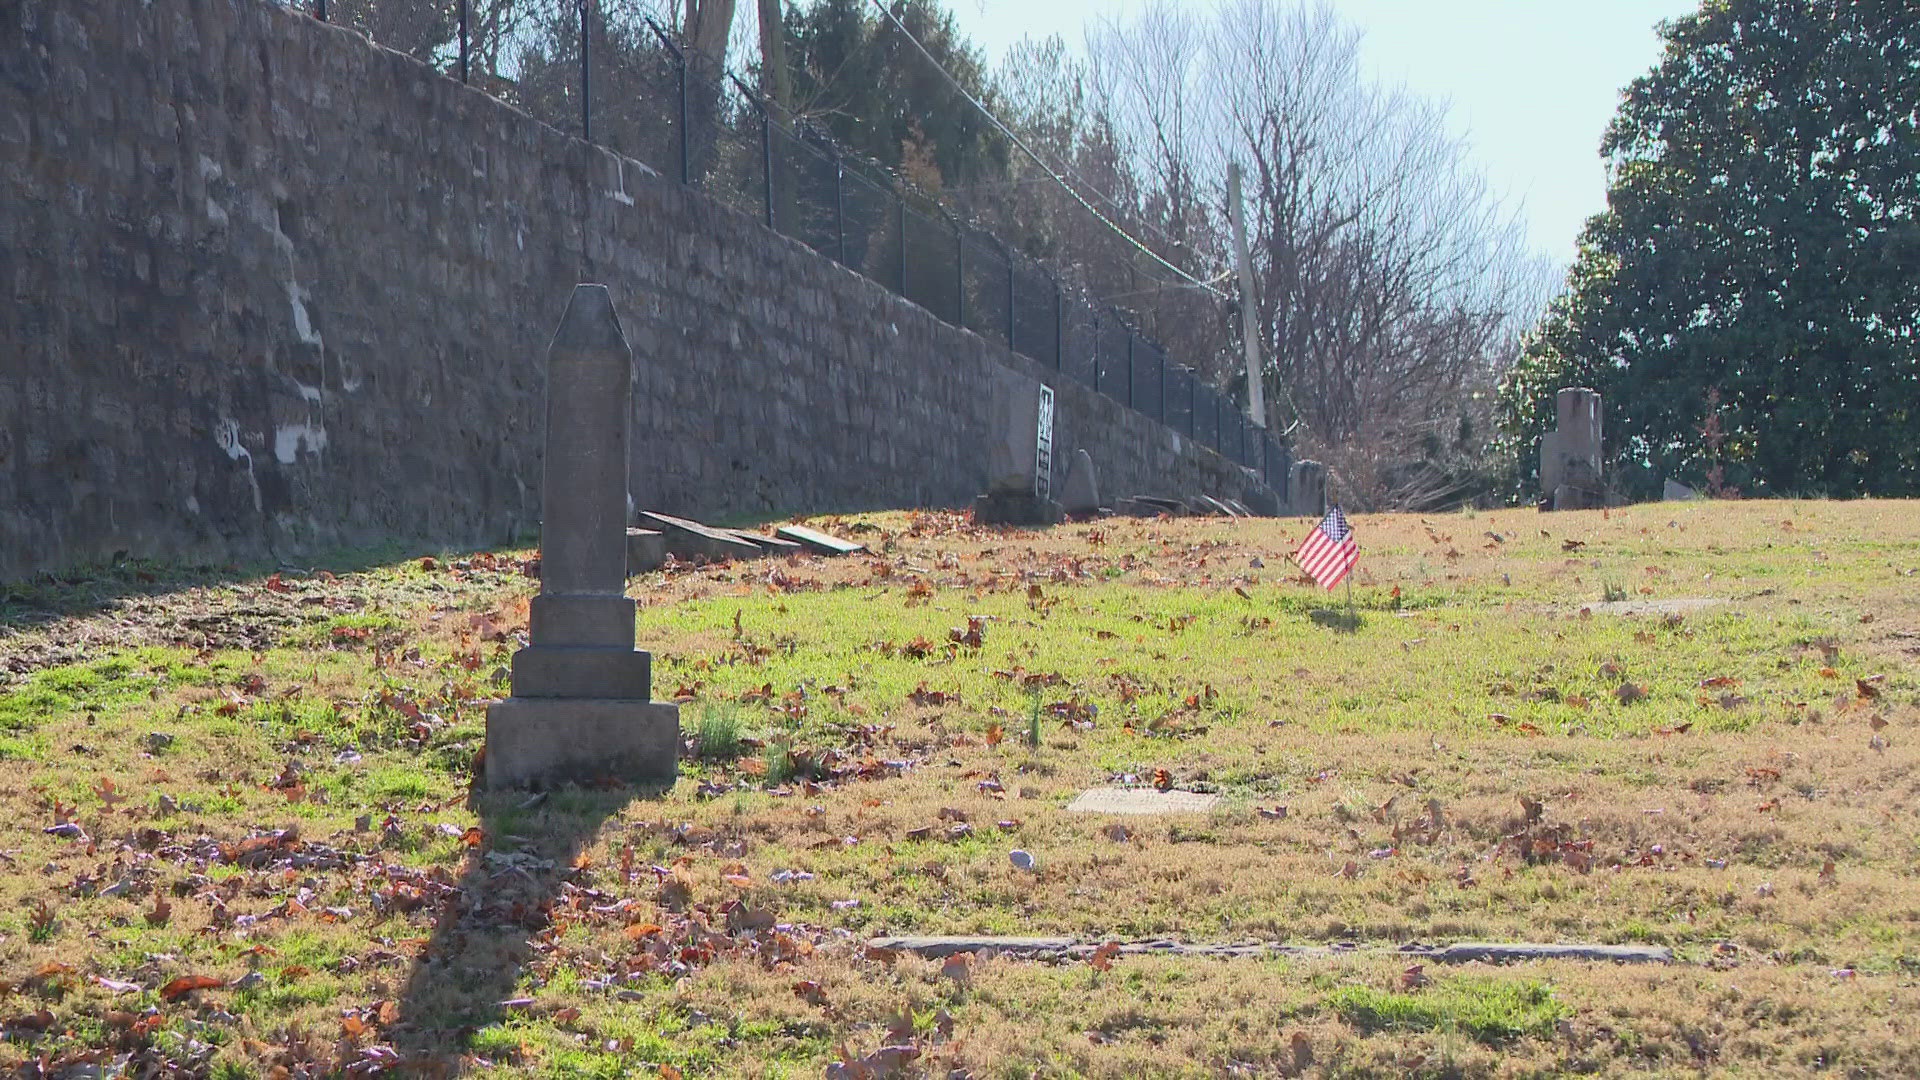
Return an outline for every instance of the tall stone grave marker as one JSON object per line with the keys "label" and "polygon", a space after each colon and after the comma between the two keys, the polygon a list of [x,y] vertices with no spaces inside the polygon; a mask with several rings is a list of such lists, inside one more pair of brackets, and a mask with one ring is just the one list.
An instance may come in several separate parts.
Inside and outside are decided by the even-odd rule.
{"label": "tall stone grave marker", "polygon": [[651,701],[650,654],[635,649],[635,602],[626,597],[628,456],[632,389],[631,356],[604,285],[577,285],[548,352],[540,595],[531,601],[530,644],[512,657],[512,696],[488,709],[484,766],[486,787],[498,789],[606,779],[669,785],[676,776],[679,736],[677,705]]}
{"label": "tall stone grave marker", "polygon": [[1601,396],[1595,391],[1585,388],[1564,388],[1558,392],[1556,400],[1557,429],[1542,436],[1540,469],[1542,506],[1557,510],[1598,508],[1605,504],[1605,490],[1601,474],[1602,448]]}
{"label": "tall stone grave marker", "polygon": [[1053,389],[1031,378],[1003,370],[989,386],[989,429],[985,434],[987,489],[974,503],[974,518],[983,524],[1055,525],[1065,517],[1061,505],[1050,496],[1053,449]]}
{"label": "tall stone grave marker", "polygon": [[1291,466],[1288,487],[1287,513],[1294,516],[1322,517],[1327,511],[1327,469],[1325,465],[1309,459],[1294,461]]}

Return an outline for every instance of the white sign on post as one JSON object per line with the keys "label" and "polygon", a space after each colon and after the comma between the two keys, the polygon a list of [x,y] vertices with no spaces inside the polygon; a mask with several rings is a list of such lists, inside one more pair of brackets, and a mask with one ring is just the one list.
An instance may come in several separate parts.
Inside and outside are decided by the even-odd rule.
{"label": "white sign on post", "polygon": [[1037,497],[1044,503],[1050,496],[1054,393],[1048,385],[1041,384],[1039,388],[1034,489]]}

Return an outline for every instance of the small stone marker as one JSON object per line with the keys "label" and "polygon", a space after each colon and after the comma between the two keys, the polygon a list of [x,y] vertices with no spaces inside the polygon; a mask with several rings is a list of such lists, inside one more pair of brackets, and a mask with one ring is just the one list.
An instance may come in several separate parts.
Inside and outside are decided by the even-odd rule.
{"label": "small stone marker", "polygon": [[657,531],[629,527],[626,531],[627,541],[627,572],[629,576],[654,570],[664,564],[666,553],[665,536]]}
{"label": "small stone marker", "polygon": [[711,528],[692,520],[654,512],[645,512],[639,516],[643,522],[665,534],[667,551],[679,559],[687,560],[704,559],[712,560],[757,558],[765,554],[765,549],[726,530]]}
{"label": "small stone marker", "polygon": [[845,540],[800,525],[786,525],[775,529],[775,535],[785,539],[792,540],[818,553],[837,556],[856,554],[866,551],[864,545]]}
{"label": "small stone marker", "polygon": [[679,730],[677,705],[650,701],[650,654],[635,649],[635,602],[625,596],[628,538],[625,531],[632,382],[631,355],[604,285],[577,285],[548,351],[540,594],[530,602],[530,645],[512,656],[512,697],[488,707],[483,781],[490,790],[602,780],[671,784],[677,773]]}
{"label": "small stone marker", "polygon": [[1220,803],[1219,795],[1185,791],[1163,791],[1145,788],[1094,788],[1081,793],[1065,808],[1070,812],[1134,815],[1154,815],[1184,813],[1207,813]]}
{"label": "small stone marker", "polygon": [[1702,498],[1695,489],[1670,479],[1666,479],[1663,484],[1662,501],[1690,501]]}
{"label": "small stone marker", "polygon": [[1319,518],[1327,513],[1326,485],[1327,471],[1325,464],[1310,460],[1299,460],[1292,464],[1289,477],[1287,511],[1289,515]]}
{"label": "small stone marker", "polygon": [[1070,516],[1083,516],[1097,514],[1101,508],[1096,472],[1090,454],[1082,448],[1074,450],[1062,487],[1059,500],[1066,514]]}

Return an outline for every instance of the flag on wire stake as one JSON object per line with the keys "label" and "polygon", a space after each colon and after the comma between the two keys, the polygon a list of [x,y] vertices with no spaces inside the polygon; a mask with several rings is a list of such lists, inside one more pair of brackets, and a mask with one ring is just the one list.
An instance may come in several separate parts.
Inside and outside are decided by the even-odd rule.
{"label": "flag on wire stake", "polygon": [[1345,579],[1357,561],[1358,547],[1352,536],[1352,530],[1339,507],[1335,505],[1320,521],[1292,557],[1305,573],[1324,589],[1331,590]]}

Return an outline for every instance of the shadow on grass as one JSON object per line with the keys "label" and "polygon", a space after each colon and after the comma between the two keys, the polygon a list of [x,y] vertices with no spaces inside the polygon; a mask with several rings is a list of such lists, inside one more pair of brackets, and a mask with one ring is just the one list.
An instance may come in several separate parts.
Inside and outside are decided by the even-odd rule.
{"label": "shadow on grass", "polygon": [[481,842],[472,849],[456,885],[441,909],[429,939],[418,954],[397,1001],[398,1016],[388,1035],[411,1075],[452,1076],[469,1071],[461,1057],[471,1053],[474,1033],[509,1018],[529,1005],[516,990],[550,938],[558,932],[554,912],[570,903],[577,858],[592,842],[603,824],[637,801],[657,799],[667,790],[666,784],[640,788],[567,786],[544,793],[476,791],[470,803],[480,820]]}
{"label": "shadow on grass", "polygon": [[1343,609],[1314,609],[1309,612],[1309,619],[1316,625],[1341,633],[1355,634],[1365,623],[1364,617],[1357,611],[1350,611]]}
{"label": "shadow on grass", "polygon": [[[133,599],[163,596],[196,588],[216,587],[265,578],[275,573],[305,577],[325,572],[341,576],[403,562],[424,554],[443,555],[455,550],[423,543],[408,545],[395,544],[340,550],[289,563],[249,562],[217,565],[180,563],[124,558],[112,563],[76,566],[15,581],[0,581],[0,638],[61,620],[94,614]],[[508,544],[489,545],[488,550],[533,542],[517,540]]]}

